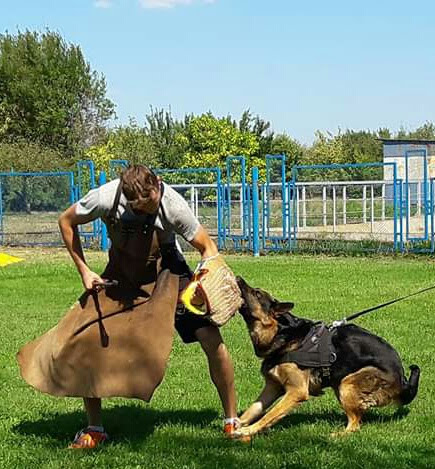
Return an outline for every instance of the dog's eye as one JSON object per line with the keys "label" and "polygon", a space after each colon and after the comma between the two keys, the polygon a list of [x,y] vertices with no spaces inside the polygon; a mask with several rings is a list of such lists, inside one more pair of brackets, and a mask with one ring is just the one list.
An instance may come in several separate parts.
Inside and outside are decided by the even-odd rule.
{"label": "dog's eye", "polygon": [[263,295],[262,294],[258,289],[257,291],[256,289],[255,294],[257,298],[258,299],[262,299]]}

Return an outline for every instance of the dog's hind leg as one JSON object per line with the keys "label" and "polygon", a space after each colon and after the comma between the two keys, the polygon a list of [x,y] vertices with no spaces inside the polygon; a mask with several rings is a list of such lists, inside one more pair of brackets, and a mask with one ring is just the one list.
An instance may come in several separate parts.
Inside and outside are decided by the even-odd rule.
{"label": "dog's hind leg", "polygon": [[401,387],[397,380],[394,376],[375,367],[365,367],[358,371],[347,376],[342,380],[336,393],[341,404],[346,413],[348,419],[348,423],[344,432],[334,433],[333,436],[350,433],[359,430],[364,412],[371,407],[377,407],[384,406],[396,401],[400,393]]}
{"label": "dog's hind leg", "polygon": [[309,399],[309,374],[301,370],[294,364],[283,364],[275,367],[273,372],[282,384],[285,390],[284,397],[276,404],[261,418],[256,422],[248,426],[242,428],[237,432],[239,436],[253,435],[273,425],[284,417],[301,403]]}
{"label": "dog's hind leg", "polygon": [[283,395],[284,391],[283,387],[278,383],[266,378],[266,383],[261,393],[254,403],[243,413],[240,419],[242,426],[246,426],[259,418],[267,409],[267,408],[281,396]]}

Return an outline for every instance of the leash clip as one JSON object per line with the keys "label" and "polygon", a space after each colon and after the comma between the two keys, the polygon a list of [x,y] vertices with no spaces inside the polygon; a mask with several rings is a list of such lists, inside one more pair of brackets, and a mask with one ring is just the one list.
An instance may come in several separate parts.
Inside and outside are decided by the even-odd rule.
{"label": "leash clip", "polygon": [[345,319],[333,321],[331,328],[335,328],[343,326],[347,324],[347,320],[344,318]]}

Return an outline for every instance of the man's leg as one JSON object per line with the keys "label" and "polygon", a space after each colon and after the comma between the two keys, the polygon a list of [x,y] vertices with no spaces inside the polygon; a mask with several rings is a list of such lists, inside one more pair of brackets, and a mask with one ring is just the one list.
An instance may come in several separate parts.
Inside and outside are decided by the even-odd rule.
{"label": "man's leg", "polygon": [[217,389],[223,408],[226,418],[233,418],[237,417],[237,411],[236,396],[234,384],[234,370],[232,361],[218,328],[213,326],[199,328],[194,332],[200,343],[202,348],[206,354],[208,360],[210,375],[213,382]]}
{"label": "man's leg", "polygon": [[84,404],[87,415],[88,423],[89,426],[102,426],[101,405],[101,398],[84,398]]}
{"label": "man's leg", "polygon": [[69,447],[73,449],[92,449],[97,447],[101,443],[105,441],[108,437],[102,425],[101,404],[101,398],[84,398],[84,404],[87,415],[88,427],[82,430],[77,433],[73,442]]}

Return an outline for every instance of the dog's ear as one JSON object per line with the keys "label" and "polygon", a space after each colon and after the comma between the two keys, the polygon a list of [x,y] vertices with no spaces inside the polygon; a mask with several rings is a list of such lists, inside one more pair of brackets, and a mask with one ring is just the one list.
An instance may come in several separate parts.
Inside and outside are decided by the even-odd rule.
{"label": "dog's ear", "polygon": [[273,306],[272,307],[274,314],[277,315],[290,312],[293,308],[294,307],[294,303],[290,302],[275,302]]}

